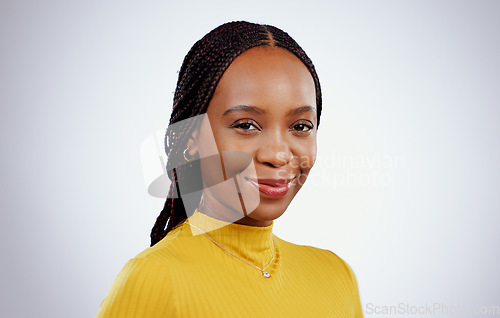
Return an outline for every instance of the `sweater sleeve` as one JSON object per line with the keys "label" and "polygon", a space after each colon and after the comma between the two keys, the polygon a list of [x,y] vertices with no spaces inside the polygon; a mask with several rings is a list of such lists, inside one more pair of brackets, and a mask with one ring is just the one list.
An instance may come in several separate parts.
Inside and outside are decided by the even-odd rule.
{"label": "sweater sleeve", "polygon": [[354,317],[357,318],[363,318],[363,314],[362,309],[359,292],[357,281],[354,273],[350,266],[346,263],[344,262],[345,265],[348,270],[350,276],[352,281],[353,293],[353,298],[354,304],[353,302],[354,310]]}
{"label": "sweater sleeve", "polygon": [[143,318],[152,317],[164,317],[169,316],[171,308],[170,298],[171,294],[170,281],[168,277],[168,272],[165,266],[155,260],[143,258],[134,258],[127,263],[121,271],[113,283],[108,294],[101,304],[97,317],[110,318],[118,317],[122,318],[131,317],[139,317]]}

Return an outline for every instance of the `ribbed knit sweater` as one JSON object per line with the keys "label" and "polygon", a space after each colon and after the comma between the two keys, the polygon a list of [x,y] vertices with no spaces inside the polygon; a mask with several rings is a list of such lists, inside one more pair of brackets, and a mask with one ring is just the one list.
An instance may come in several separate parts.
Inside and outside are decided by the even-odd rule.
{"label": "ribbed knit sweater", "polygon": [[[205,232],[224,249],[218,246],[195,227],[182,223],[169,232],[164,239],[136,256],[127,263],[116,278],[107,296],[102,303],[97,317],[240,317],[363,317],[356,280],[353,272],[345,262],[330,251],[312,247],[293,244],[280,239],[272,233],[273,224],[265,227],[251,226],[225,222],[196,211],[187,221]],[[271,276],[266,278],[260,270],[237,258],[238,257],[259,268],[263,268],[272,260],[266,270]]]}

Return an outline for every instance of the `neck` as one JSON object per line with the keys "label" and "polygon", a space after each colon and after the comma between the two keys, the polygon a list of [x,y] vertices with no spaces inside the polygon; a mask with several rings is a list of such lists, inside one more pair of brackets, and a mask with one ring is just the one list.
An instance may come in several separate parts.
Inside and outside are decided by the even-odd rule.
{"label": "neck", "polygon": [[223,248],[229,251],[238,257],[243,259],[261,268],[268,264],[269,260],[274,256],[275,251],[272,231],[273,225],[272,221],[269,226],[259,227],[233,223],[214,218],[197,210],[186,221],[195,227],[187,225],[190,229],[192,235],[196,236],[205,234]]}
{"label": "neck", "polygon": [[263,221],[254,219],[247,215],[245,210],[239,211],[233,208],[228,206],[216,199],[211,195],[204,191],[200,204],[197,210],[202,213],[215,219],[231,223],[234,223],[244,225],[260,227],[266,227],[272,224],[272,221],[266,220]]}

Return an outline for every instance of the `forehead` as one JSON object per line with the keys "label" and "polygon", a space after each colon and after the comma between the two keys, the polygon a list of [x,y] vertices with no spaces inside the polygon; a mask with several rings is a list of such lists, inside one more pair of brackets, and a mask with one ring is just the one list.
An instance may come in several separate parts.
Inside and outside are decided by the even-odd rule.
{"label": "forehead", "polygon": [[316,93],[313,78],[306,66],[292,53],[279,47],[259,46],[244,52],[233,61],[222,76],[216,88],[214,95],[207,111],[211,112],[216,108],[223,108],[219,110],[223,112],[225,107],[242,104],[263,107],[271,107],[278,112],[281,105],[286,108],[307,105],[316,107]]}

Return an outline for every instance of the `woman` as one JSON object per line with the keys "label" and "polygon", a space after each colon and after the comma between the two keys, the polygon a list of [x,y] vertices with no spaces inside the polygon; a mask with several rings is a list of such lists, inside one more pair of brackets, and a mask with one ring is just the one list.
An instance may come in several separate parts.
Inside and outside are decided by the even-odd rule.
{"label": "woman", "polygon": [[152,245],[126,264],[118,276],[101,306],[98,317],[363,317],[355,277],[349,266],[332,252],[308,246],[295,245],[280,239],[272,233],[273,221],[282,215],[303,184],[314,163],[316,154],[316,134],[320,119],[322,105],[320,84],[313,64],[297,43],[286,33],[276,27],[245,22],[232,22],[220,26],[209,33],[194,45],[187,55],[180,70],[171,118],[165,141],[168,158],[167,169],[172,183],[166,203],[151,233]]}

